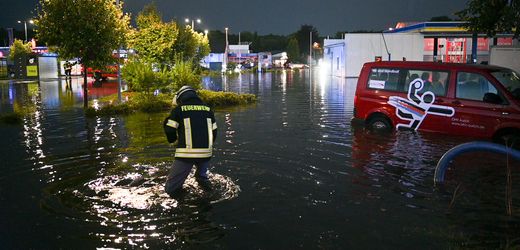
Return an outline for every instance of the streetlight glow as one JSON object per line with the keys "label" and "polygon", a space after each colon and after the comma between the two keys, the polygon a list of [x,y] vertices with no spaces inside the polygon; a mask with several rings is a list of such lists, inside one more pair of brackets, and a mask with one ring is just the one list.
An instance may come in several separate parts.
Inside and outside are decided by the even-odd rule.
{"label": "streetlight glow", "polygon": [[199,23],[199,24],[201,23],[201,19],[199,18],[195,19],[185,18],[185,23],[189,24],[188,23],[191,21],[191,26],[192,30],[195,30],[195,22]]}
{"label": "streetlight glow", "polygon": [[[23,22],[24,23],[25,37],[25,41],[26,43],[28,39],[27,34],[27,22],[25,19]],[[34,21],[33,20],[29,20],[30,25],[31,24],[34,24]],[[21,24],[22,22],[23,21],[18,20],[17,23]]]}

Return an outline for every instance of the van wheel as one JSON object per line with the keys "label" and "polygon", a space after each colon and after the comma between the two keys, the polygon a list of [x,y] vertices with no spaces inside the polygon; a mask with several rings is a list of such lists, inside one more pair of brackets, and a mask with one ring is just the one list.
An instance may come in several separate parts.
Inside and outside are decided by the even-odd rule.
{"label": "van wheel", "polygon": [[387,118],[383,116],[379,115],[378,115],[369,119],[367,123],[367,128],[371,130],[386,131],[390,131],[391,129],[391,124]]}

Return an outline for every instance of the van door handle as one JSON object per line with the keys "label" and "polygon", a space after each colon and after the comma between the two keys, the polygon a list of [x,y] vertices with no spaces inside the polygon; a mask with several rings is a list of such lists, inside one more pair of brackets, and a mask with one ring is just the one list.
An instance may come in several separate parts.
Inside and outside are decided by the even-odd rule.
{"label": "van door handle", "polygon": [[456,100],[451,103],[457,105],[461,104],[461,102],[457,100]]}
{"label": "van door handle", "polygon": [[509,112],[502,112],[502,115],[509,115]]}

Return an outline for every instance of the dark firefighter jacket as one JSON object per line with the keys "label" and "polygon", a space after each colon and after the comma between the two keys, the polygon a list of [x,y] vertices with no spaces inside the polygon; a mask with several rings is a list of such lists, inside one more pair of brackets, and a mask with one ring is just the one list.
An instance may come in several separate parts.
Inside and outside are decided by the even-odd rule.
{"label": "dark firefighter jacket", "polygon": [[213,111],[201,101],[194,91],[190,91],[183,94],[179,97],[178,104],[171,112],[169,116],[165,120],[163,125],[167,138],[168,142],[177,144],[175,158],[194,159],[199,159],[210,158],[212,155],[212,146],[217,134],[217,125],[215,120]]}

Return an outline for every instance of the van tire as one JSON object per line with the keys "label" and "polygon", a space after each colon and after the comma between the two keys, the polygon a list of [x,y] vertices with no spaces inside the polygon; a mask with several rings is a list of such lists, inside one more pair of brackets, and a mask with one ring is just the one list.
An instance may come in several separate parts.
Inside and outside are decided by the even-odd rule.
{"label": "van tire", "polygon": [[392,126],[391,123],[388,118],[383,115],[375,115],[368,119],[368,120],[366,124],[366,127],[371,130],[380,131],[390,131]]}

